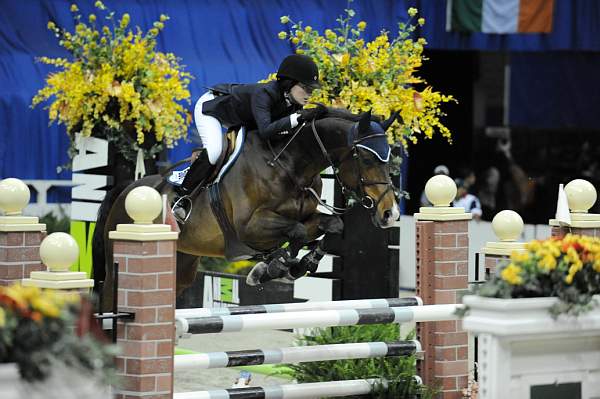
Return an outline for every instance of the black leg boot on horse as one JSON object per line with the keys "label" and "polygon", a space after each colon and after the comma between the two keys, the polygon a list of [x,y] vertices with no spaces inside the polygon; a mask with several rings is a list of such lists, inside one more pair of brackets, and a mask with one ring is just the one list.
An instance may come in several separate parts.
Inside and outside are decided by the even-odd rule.
{"label": "black leg boot on horse", "polygon": [[191,199],[185,200],[190,197],[196,188],[205,184],[213,172],[215,167],[209,162],[207,149],[202,149],[196,160],[192,163],[187,172],[182,183],[176,190],[178,197],[174,203],[173,207],[173,211],[177,219],[181,222],[185,222],[187,216],[191,210]]}
{"label": "black leg boot on horse", "polygon": [[272,280],[279,279],[286,282],[291,282],[296,279],[290,272],[299,262],[296,258],[292,257],[286,248],[279,248],[269,255],[267,259],[256,264],[247,276],[246,283],[250,286],[256,286]]}

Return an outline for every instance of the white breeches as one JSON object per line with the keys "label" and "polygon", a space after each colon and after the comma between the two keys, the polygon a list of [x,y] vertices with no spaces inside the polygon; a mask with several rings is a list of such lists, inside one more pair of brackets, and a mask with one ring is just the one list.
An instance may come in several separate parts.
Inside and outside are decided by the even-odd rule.
{"label": "white breeches", "polygon": [[211,100],[215,97],[211,92],[207,92],[195,103],[194,114],[194,120],[204,148],[206,148],[208,156],[209,162],[214,165],[217,161],[222,151],[222,143],[223,139],[222,134],[222,125],[216,118],[202,113],[202,104],[207,101]]}

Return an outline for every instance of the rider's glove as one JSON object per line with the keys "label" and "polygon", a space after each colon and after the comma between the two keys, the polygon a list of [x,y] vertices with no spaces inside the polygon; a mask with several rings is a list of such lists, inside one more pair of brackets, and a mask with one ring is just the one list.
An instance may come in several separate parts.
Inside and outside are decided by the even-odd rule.
{"label": "rider's glove", "polygon": [[326,114],[327,110],[325,106],[321,104],[317,104],[316,108],[304,109],[300,110],[298,120],[299,123],[308,122],[312,121],[314,119],[320,119]]}

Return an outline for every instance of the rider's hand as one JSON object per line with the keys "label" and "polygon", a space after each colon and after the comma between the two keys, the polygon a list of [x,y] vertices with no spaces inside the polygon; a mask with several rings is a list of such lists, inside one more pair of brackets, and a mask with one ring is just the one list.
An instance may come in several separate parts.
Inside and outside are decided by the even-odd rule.
{"label": "rider's hand", "polygon": [[298,120],[300,123],[305,122],[310,122],[310,121],[322,118],[327,112],[327,108],[322,104],[317,104],[316,108],[304,109],[300,110]]}

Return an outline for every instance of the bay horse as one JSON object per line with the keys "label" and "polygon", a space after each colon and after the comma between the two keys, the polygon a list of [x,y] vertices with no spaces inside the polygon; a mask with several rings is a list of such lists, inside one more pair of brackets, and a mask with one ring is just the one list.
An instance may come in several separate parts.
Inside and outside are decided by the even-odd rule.
{"label": "bay horse", "polygon": [[[340,109],[329,108],[323,118],[297,127],[295,131],[279,138],[263,140],[254,132],[249,132],[239,157],[219,182],[223,208],[240,241],[255,251],[249,258],[258,253],[263,261],[257,264],[248,276],[248,283],[253,286],[275,278],[295,279],[315,270],[323,253],[321,248],[315,247],[299,261],[295,258],[302,247],[326,233],[341,233],[343,225],[339,216],[317,212],[322,185],[320,173],[328,167],[333,167],[334,174],[346,197],[354,197],[355,202],[371,210],[373,223],[381,228],[391,227],[400,215],[388,167],[389,149],[385,133],[395,116],[381,123],[372,121],[370,112],[359,115]],[[181,225],[177,246],[177,295],[194,282],[200,256],[221,257],[226,256],[226,244],[223,232],[210,206],[209,190],[203,189],[195,196],[188,220]],[[124,205],[126,195],[134,188],[142,185],[154,187],[172,203],[176,196],[173,188],[161,175],[149,175],[126,186],[116,187],[107,194],[100,208],[93,240],[94,279],[98,281],[104,279],[104,304],[112,304],[112,245],[108,245],[108,232],[115,230],[117,224],[131,222]],[[286,242],[290,243],[285,250],[280,249]]]}

